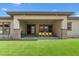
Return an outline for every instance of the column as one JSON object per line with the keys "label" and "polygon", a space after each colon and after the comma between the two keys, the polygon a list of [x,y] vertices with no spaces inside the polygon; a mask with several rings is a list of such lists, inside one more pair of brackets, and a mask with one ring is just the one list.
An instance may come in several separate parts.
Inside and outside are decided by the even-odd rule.
{"label": "column", "polygon": [[36,34],[38,37],[39,29],[39,24],[36,24]]}
{"label": "column", "polygon": [[20,27],[20,23],[18,19],[14,18],[13,23],[13,38],[21,38],[21,34],[20,31],[21,33]]}
{"label": "column", "polygon": [[63,19],[65,20],[62,20],[61,25],[61,38],[67,38],[67,19]]}

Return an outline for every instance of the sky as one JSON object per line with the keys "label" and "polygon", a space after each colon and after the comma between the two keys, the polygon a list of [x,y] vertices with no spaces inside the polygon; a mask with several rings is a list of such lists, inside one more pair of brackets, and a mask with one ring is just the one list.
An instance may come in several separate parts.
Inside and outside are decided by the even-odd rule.
{"label": "sky", "polygon": [[7,16],[6,11],[20,11],[33,12],[75,12],[74,15],[79,16],[79,3],[0,3],[0,16]]}

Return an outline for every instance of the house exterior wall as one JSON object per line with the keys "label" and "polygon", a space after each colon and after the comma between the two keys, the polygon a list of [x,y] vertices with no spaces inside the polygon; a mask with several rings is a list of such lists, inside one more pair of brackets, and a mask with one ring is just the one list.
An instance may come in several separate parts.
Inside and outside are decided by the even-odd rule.
{"label": "house exterior wall", "polygon": [[61,28],[67,29],[67,16],[59,15],[55,16],[57,15],[14,15],[14,21],[15,19],[14,24],[18,24],[13,26],[16,28],[17,28],[21,27],[19,25],[19,20],[46,20],[44,21],[49,20],[58,20],[56,21],[61,20],[62,20],[62,24]]}
{"label": "house exterior wall", "polygon": [[[55,25],[57,29],[56,33],[57,33],[57,36],[60,36],[61,37],[61,29],[64,31],[62,32],[63,33],[62,36],[63,36],[63,38],[66,37],[67,33],[65,30],[67,30],[67,16],[65,15],[64,17],[63,15],[14,15],[14,29],[20,29],[20,20],[29,20],[29,21],[32,21],[33,24],[33,21],[39,21],[39,20],[41,21],[41,20],[44,20],[44,23],[47,19],[48,21],[63,21],[61,23],[57,23],[58,25]],[[38,30],[36,30],[38,32]],[[20,34],[19,37],[20,37]],[[38,25],[37,26],[38,27]],[[62,28],[60,29],[60,28]],[[33,20],[33,21],[32,21]],[[41,23],[41,22],[40,23]],[[17,24],[17,25],[16,24]],[[58,25],[59,25],[59,26]],[[57,26],[58,26],[58,27]],[[20,31],[21,31],[21,30]],[[64,32],[65,32],[65,33]],[[65,34],[66,33],[66,34]]]}
{"label": "house exterior wall", "polygon": [[[57,35],[57,36],[61,37],[61,29],[63,30],[63,35],[62,36],[65,37],[66,37],[66,36],[67,32],[64,30],[67,30],[67,16],[65,15],[13,15],[13,19],[3,19],[5,20],[0,19],[0,22],[10,22],[11,24],[11,29],[10,27],[11,32],[10,30],[10,36],[14,38],[21,38],[21,29],[24,28],[24,23],[23,26],[21,25],[20,21],[25,20],[26,22],[25,23],[31,24],[29,23],[33,24],[32,23],[36,23],[37,30],[36,31],[38,34],[39,30],[39,26],[38,28],[39,24],[44,24],[42,23],[49,24],[53,24],[54,28],[53,30]],[[36,22],[37,20],[39,22]],[[65,32],[66,34],[64,34]],[[42,22],[41,23],[41,21],[42,21]],[[46,21],[47,21],[47,22],[46,23]],[[53,21],[53,22],[52,23],[52,21]],[[35,22],[34,22],[34,21],[35,21]]]}
{"label": "house exterior wall", "polygon": [[[62,25],[61,24],[62,24],[62,21],[60,20],[58,21],[58,20],[55,21],[54,18],[53,21],[49,19],[50,21],[49,22],[48,21],[42,21],[42,20],[45,20],[43,19],[41,20],[41,21],[37,19],[37,21],[36,20],[32,20],[30,19],[30,21],[26,19],[20,19],[20,20],[18,20],[20,22],[20,20],[24,20],[24,22],[19,23],[20,24],[20,27],[22,29],[25,28],[26,25],[23,23],[30,24],[31,23],[31,24],[36,24],[37,27],[39,26],[39,24],[43,24],[44,23],[44,24],[53,24],[53,27],[54,28],[53,31],[56,33],[57,33],[57,36],[60,36],[61,35],[61,27]],[[72,22],[72,30],[67,30],[67,37],[79,37],[79,20],[67,20],[67,22]],[[11,24],[10,24],[10,36],[13,37],[14,29],[13,25],[14,25],[14,23],[13,23],[13,19],[0,19],[0,22],[10,22]],[[39,32],[39,28],[37,29],[37,32]],[[18,24],[15,20],[16,23],[15,23],[15,25]],[[25,21],[27,21],[25,22]],[[15,30],[17,32],[17,31]],[[18,16],[19,17],[19,16]],[[17,26],[16,27],[17,27]],[[27,27],[26,27],[27,28]],[[26,30],[25,31],[26,31]]]}
{"label": "house exterior wall", "polygon": [[72,22],[72,30],[68,30],[68,32],[67,33],[69,34],[67,34],[69,38],[70,37],[79,37],[79,20],[74,20],[76,19],[72,20],[68,20],[68,22]]}
{"label": "house exterior wall", "polygon": [[55,33],[57,37],[61,37],[61,21],[56,21],[58,22],[55,22],[53,26],[54,28],[54,33]]}

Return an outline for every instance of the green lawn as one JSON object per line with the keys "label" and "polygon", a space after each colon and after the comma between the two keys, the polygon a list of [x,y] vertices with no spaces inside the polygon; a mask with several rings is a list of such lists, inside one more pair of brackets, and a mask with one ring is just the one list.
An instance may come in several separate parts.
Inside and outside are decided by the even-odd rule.
{"label": "green lawn", "polygon": [[72,55],[77,56],[79,56],[79,39],[65,39],[61,40],[45,40],[31,41],[0,41],[0,55],[2,55],[7,56],[5,55],[12,56],[74,56]]}

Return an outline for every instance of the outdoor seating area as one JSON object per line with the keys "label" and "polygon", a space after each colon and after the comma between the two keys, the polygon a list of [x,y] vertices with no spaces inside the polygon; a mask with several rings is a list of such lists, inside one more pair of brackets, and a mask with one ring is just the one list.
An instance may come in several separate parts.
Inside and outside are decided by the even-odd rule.
{"label": "outdoor seating area", "polygon": [[[38,35],[35,36],[44,37],[52,37],[52,32],[39,32]],[[28,36],[25,32],[21,32],[21,37],[24,37]],[[31,34],[30,36],[32,36]]]}
{"label": "outdoor seating area", "polygon": [[42,37],[52,36],[52,33],[50,32],[39,32],[39,36]]}

